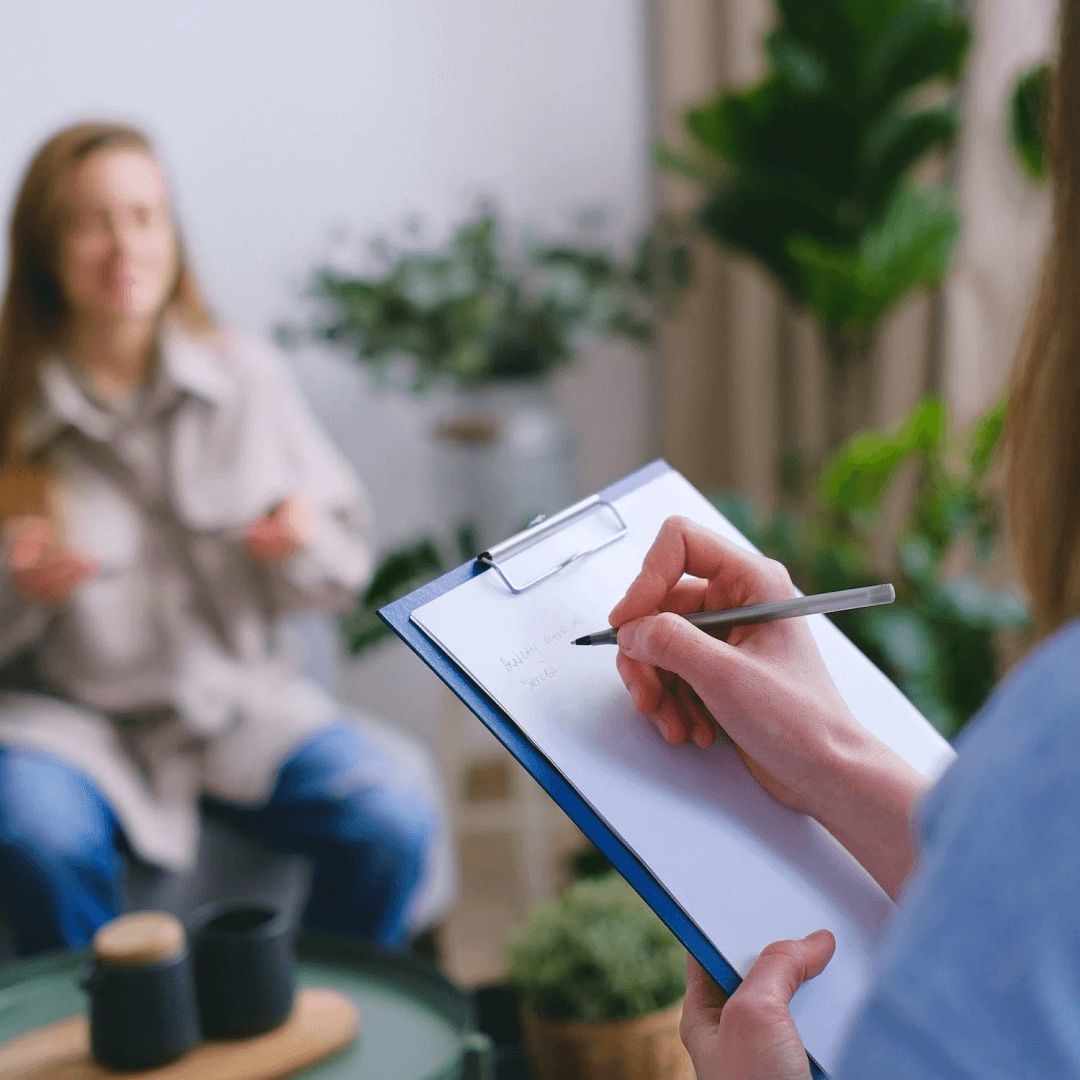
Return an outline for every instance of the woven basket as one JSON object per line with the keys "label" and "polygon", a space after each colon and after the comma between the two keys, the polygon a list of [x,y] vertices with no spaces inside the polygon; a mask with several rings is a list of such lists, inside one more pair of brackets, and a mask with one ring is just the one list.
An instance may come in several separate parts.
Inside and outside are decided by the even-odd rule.
{"label": "woven basket", "polygon": [[634,1019],[594,1023],[546,1020],[528,1009],[522,1009],[523,1034],[536,1080],[694,1080],[692,1063],[679,1037],[680,1002],[660,1011]]}

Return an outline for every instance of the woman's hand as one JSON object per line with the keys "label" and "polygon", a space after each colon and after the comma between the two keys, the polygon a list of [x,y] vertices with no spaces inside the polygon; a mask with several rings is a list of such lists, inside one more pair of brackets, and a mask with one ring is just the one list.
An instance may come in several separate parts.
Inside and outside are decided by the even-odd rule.
{"label": "woman's hand", "polygon": [[834,744],[860,739],[866,734],[849,712],[829,674],[804,618],[732,628],[726,642],[707,635],[679,616],[702,610],[720,610],[797,596],[787,571],[778,563],[742,549],[683,517],[666,521],[644,560],[643,568],[609,618],[619,629],[617,667],[637,708],[646,715],[669,744],[692,740],[702,748],[713,744],[719,726],[733,739],[757,778],[782,802],[807,813],[814,809],[815,772],[829,761]]}
{"label": "woman's hand", "polygon": [[46,516],[26,516],[9,519],[3,528],[6,570],[16,594],[31,602],[47,606],[57,606],[66,602],[76,589],[96,572],[99,564],[96,560],[62,544],[52,521]]}
{"label": "woman's hand", "polygon": [[924,784],[918,773],[876,739],[851,714],[829,674],[804,617],[732,628],[725,642],[711,637],[681,617],[696,611],[725,609],[796,596],[788,571],[779,564],[725,540],[684,517],[667,520],[645,558],[641,571],[610,615],[611,625],[619,627],[617,667],[636,707],[671,745],[691,740],[703,748],[714,742],[718,726],[732,739],[754,777],[781,803],[816,818],[835,835],[891,895],[895,896],[915,861],[910,814]]}
{"label": "woman's hand", "polygon": [[246,527],[244,531],[244,541],[248,551],[256,560],[266,563],[280,562],[302,551],[310,542],[315,530],[316,517],[314,507],[307,496],[299,495],[283,501],[268,514]]}
{"label": "woman's hand", "polygon": [[723,993],[695,960],[688,956],[687,987],[680,1028],[681,1037],[691,1056],[699,1080],[807,1080],[811,1075],[806,1052],[790,1013],[790,1001],[800,986],[823,971],[836,949],[832,933],[821,930],[799,941],[781,941],[768,946],[760,955],[735,993],[725,1001]]}

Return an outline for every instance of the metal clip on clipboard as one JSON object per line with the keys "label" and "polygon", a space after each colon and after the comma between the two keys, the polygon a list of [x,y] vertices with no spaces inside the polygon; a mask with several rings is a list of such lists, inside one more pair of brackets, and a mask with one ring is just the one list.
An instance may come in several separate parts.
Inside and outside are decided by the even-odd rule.
{"label": "metal clip on clipboard", "polygon": [[[540,516],[525,529],[479,555],[477,561],[497,572],[512,593],[519,594],[557,574],[579,560],[607,547],[627,534],[628,527],[615,505],[597,495],[593,495],[550,517]],[[575,552],[528,581],[514,582],[507,572],[506,563],[544,539],[589,514],[607,512],[614,518],[613,533]]]}

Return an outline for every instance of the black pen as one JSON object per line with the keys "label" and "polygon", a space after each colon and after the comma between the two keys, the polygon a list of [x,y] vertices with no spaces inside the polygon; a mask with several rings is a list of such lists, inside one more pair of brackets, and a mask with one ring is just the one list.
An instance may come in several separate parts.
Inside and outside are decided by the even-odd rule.
{"label": "black pen", "polygon": [[[825,614],[886,604],[895,601],[895,591],[892,583],[812,595],[724,610],[694,613],[685,617],[690,623],[707,632],[743,625],[816,614]],[[617,644],[617,629],[610,628],[583,636],[573,641],[573,645]]]}

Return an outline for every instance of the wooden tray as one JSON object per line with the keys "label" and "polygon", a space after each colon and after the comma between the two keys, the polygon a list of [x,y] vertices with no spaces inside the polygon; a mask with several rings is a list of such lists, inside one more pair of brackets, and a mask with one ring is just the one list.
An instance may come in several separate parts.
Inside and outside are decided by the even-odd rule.
{"label": "wooden tray", "polygon": [[360,1012],[349,998],[335,991],[318,988],[306,988],[299,990],[293,1014],[281,1027],[262,1035],[238,1041],[204,1043],[176,1061],[152,1070],[139,1072],[114,1072],[91,1062],[89,1050],[89,1026],[86,1017],[75,1016],[22,1035],[0,1046],[0,1076],[5,1080],[193,1080],[278,1080],[309,1066],[345,1048],[355,1039],[360,1027]]}

